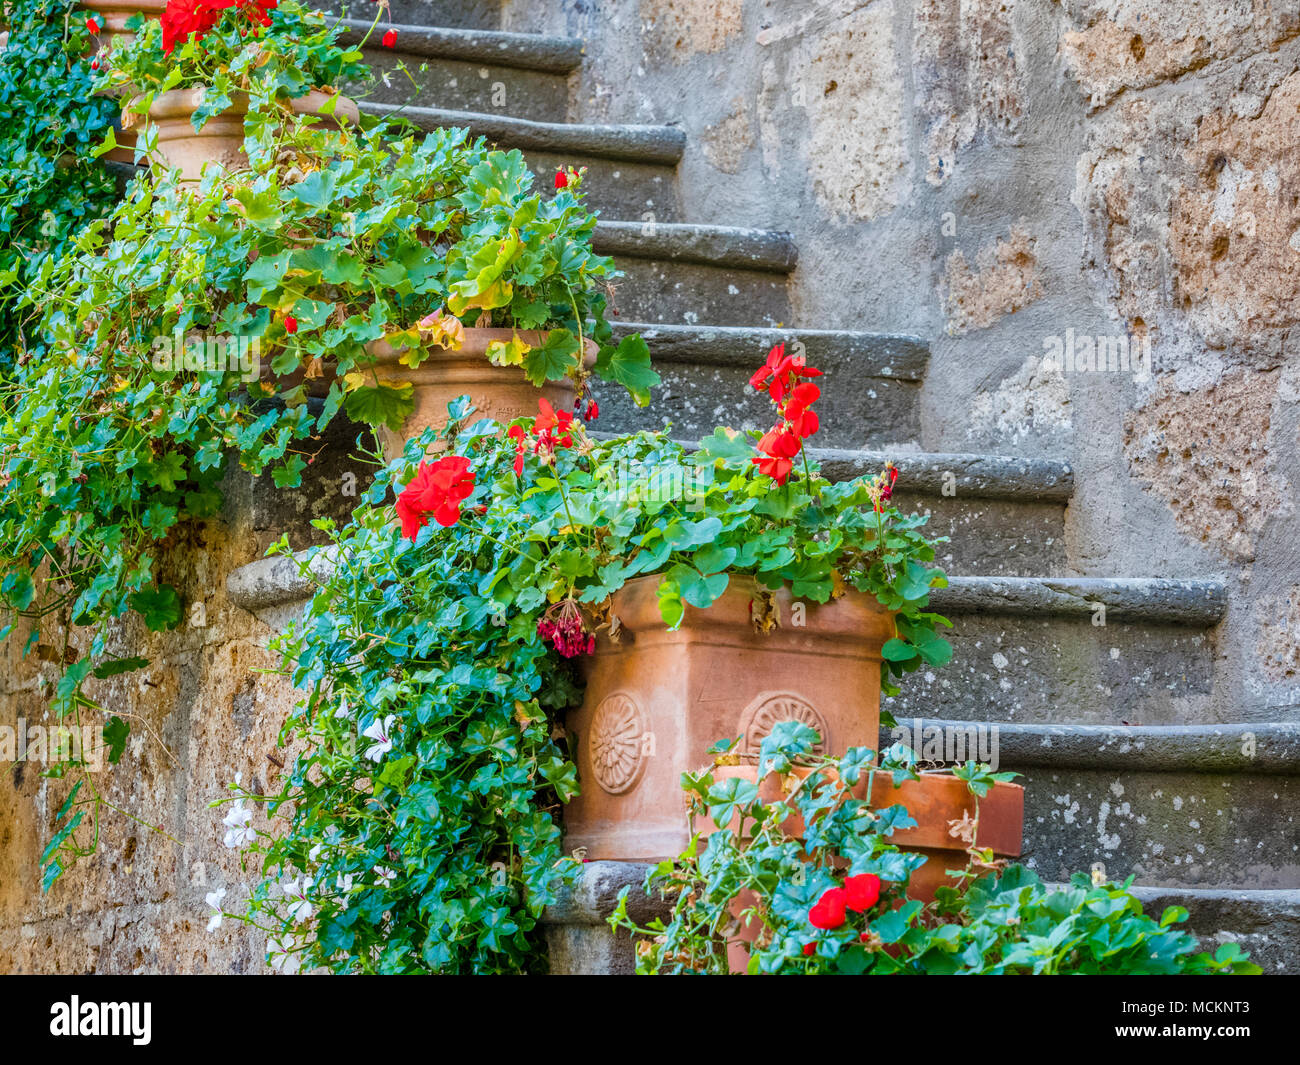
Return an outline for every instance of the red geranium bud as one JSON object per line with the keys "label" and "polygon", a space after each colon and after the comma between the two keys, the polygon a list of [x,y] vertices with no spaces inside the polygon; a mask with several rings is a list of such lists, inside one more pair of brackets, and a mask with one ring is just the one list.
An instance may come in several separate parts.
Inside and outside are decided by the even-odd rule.
{"label": "red geranium bud", "polygon": [[284,322],[285,329],[288,334],[296,333],[298,326],[297,319],[291,315],[286,315]]}
{"label": "red geranium bud", "polygon": [[383,35],[381,44],[385,47],[392,48],[395,46],[397,35],[396,31],[391,29]]}
{"label": "red geranium bud", "polygon": [[86,26],[89,32],[93,34],[98,34],[100,31],[100,27],[95,18],[91,17],[86,19]]}
{"label": "red geranium bud", "polygon": [[589,400],[584,412],[584,419],[588,422],[596,420],[599,416],[599,407],[595,400]]}
{"label": "red geranium bud", "polygon": [[97,56],[92,61],[90,65],[92,70],[98,70],[100,67],[100,62]]}
{"label": "red geranium bud", "polygon": [[569,182],[566,173],[562,170],[556,172],[555,179],[555,189],[559,190],[560,189],[566,188]]}
{"label": "red geranium bud", "polygon": [[879,876],[871,874],[846,877],[844,888],[845,892],[845,904],[847,908],[856,912],[866,912],[878,902],[881,892],[881,881]]}
{"label": "red geranium bud", "polygon": [[811,956],[815,954],[816,950],[816,943],[808,943],[803,945],[802,951],[805,956]]}
{"label": "red geranium bud", "polygon": [[832,888],[824,892],[818,901],[809,911],[809,921],[815,927],[827,930],[833,930],[843,925],[846,918],[846,892],[841,888]]}

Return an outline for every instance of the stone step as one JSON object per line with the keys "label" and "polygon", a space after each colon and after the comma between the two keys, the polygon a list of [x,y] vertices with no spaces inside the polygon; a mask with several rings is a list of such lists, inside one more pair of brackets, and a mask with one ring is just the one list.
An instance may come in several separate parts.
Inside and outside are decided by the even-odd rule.
{"label": "stone step", "polygon": [[955,627],[945,634],[954,647],[953,660],[941,669],[924,669],[905,678],[900,695],[884,702],[896,717],[937,716],[969,720],[994,719],[1030,723],[1161,724],[1214,719],[1216,697],[1212,630],[1226,612],[1227,594],[1223,581],[1148,578],[958,577],[931,595],[932,609],[952,619]]}
{"label": "stone step", "polygon": [[711,433],[716,425],[765,430],[772,422],[772,406],[766,394],[753,390],[748,380],[775,344],[785,342],[788,352],[804,351],[809,364],[823,370],[821,399],[817,402],[823,425],[816,439],[834,447],[861,448],[911,442],[920,439],[919,392],[928,359],[928,346],[917,337],[846,331],[669,325],[621,321],[615,327],[616,338],[639,332],[645,339],[663,383],[649,408],[637,408],[618,387],[598,386],[596,392],[601,408],[600,426],[621,432],[660,428],[670,422],[678,439],[694,440]]}
{"label": "stone step", "polygon": [[538,177],[539,187],[551,187],[554,172],[561,167],[588,167],[585,189],[590,206],[607,216],[638,220],[643,224],[672,223],[681,218],[675,170],[685,148],[685,132],[670,125],[610,125],[535,121],[492,113],[400,105],[378,102],[361,102],[362,112],[385,118],[399,115],[425,131],[451,126],[465,129],[505,149],[520,149]]}
{"label": "stone step", "polygon": [[[390,21],[413,25],[478,29],[495,29],[500,27],[502,20],[502,0],[387,0],[387,15]],[[371,0],[317,0],[314,7],[329,13],[371,14],[375,9]]]}
{"label": "stone step", "polygon": [[798,252],[789,234],[747,228],[707,225],[601,221],[592,237],[595,250],[612,257],[626,276],[616,283],[616,309],[620,316],[644,322],[751,326],[757,323],[772,327],[791,317],[786,278],[795,268]]}
{"label": "stone step", "polygon": [[881,730],[881,743],[903,742],[928,759],[952,762],[970,758],[990,761],[998,770],[1019,772],[1026,792],[1023,862],[1046,880],[1066,880],[1072,872],[1101,868],[1109,879],[1122,880],[1132,874],[1145,885],[1203,888],[1300,889],[1300,724],[1268,722],[1240,722],[1198,726],[1091,726],[900,718],[898,730]]}
{"label": "stone step", "polygon": [[1074,486],[1071,466],[1060,461],[978,454],[810,449],[826,476],[835,481],[878,472],[889,459],[900,468],[895,502],[904,513],[928,513],[928,535],[949,537],[936,547],[936,563],[951,575],[981,574],[987,577],[1063,577],[1071,574],[1065,549],[1065,507]]}
{"label": "stone step", "polygon": [[[375,74],[375,81],[348,87],[369,100],[393,104],[435,105],[441,108],[501,114],[538,121],[564,122],[569,110],[569,74],[581,64],[584,44],[576,38],[381,22],[373,28],[369,20],[345,19],[342,40],[349,45],[363,45],[365,60]],[[385,32],[396,32],[394,48],[381,45]]]}
{"label": "stone step", "polygon": [[1186,926],[1198,937],[1202,949],[1212,952],[1225,942],[1238,943],[1267,974],[1300,975],[1300,890],[1258,890],[1223,888],[1151,887],[1135,884],[1131,890],[1142,901],[1145,911],[1157,920],[1169,906],[1182,906],[1190,913]]}

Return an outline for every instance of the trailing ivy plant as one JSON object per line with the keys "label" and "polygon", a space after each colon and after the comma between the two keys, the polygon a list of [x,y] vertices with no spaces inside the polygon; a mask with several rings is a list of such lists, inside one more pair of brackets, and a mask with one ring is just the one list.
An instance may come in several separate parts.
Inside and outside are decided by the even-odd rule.
{"label": "trailing ivy plant", "polygon": [[[945,659],[947,645],[934,631],[945,620],[925,610],[929,589],[944,583],[918,516],[905,517],[890,503],[894,472],[832,485],[804,455],[798,471],[768,461],[769,437],[720,430],[695,451],[657,431],[593,440],[579,419],[540,400],[538,416],[503,428],[474,416],[465,397],[450,406],[447,426],[408,443],[405,455],[379,474],[346,530],[321,522],[333,542],[300,557],[299,566],[321,587],[280,645],[295,686],[309,690],[282,738],[301,752],[279,793],[258,797],[236,788],[227,844],[249,846],[264,875],[245,918],[271,935],[273,964],[343,972],[489,972],[540,966],[537,921],[558,880],[575,867],[561,855],[557,812],[577,788],[576,769],[562,744],[561,711],[579,696],[566,661],[594,650],[594,631],[611,623],[609,598],[634,577],[655,579],[665,626],[679,625],[687,605],[707,609],[735,579],[752,589],[757,627],[770,625],[767,596],[785,585],[799,598],[823,603],[857,587],[897,614],[892,664]],[[263,834],[252,829],[247,800],[266,800],[275,819]]]}
{"label": "trailing ivy plant", "polygon": [[133,16],[126,24],[136,35],[129,41],[118,40],[99,64],[99,88],[122,97],[130,111],[144,115],[159,95],[173,89],[203,88],[203,100],[191,119],[197,131],[212,117],[229,109],[239,92],[287,98],[300,97],[314,89],[327,89],[345,81],[361,81],[368,74],[359,49],[338,44],[339,20],[310,9],[293,0],[252,0],[238,5],[211,0],[170,0],[160,19]]}
{"label": "trailing ivy plant", "polygon": [[[0,596],[10,611],[34,621],[26,649],[38,648],[48,620],[87,630],[59,659],[55,713],[101,712],[85,685],[100,675],[140,665],[139,660],[106,661],[104,637],[132,609],[154,630],[176,626],[183,612],[179,594],[157,576],[157,559],[191,519],[211,517],[220,505],[219,481],[231,461],[284,487],[298,486],[316,436],[341,412],[362,424],[399,426],[413,407],[412,385],[396,372],[378,376],[366,346],[379,339],[405,348],[404,364],[417,367],[439,345],[457,347],[466,323],[541,330],[541,344],[506,343],[492,357],[518,366],[535,383],[571,375],[582,385],[581,337],[593,337],[603,348],[597,371],[625,384],[642,403],[656,380],[639,337],[612,346],[603,308],[612,262],[590,250],[595,218],[583,204],[580,177],[555,195],[538,195],[520,153],[496,151],[456,129],[416,136],[383,129],[334,129],[256,96],[245,125],[251,170],[231,175],[209,167],[201,181],[185,184],[168,172],[142,176],[112,215],[79,233],[67,255],[44,261],[21,302],[52,340],[0,393]],[[59,838],[67,857],[86,848],[75,835]],[[61,869],[57,847],[48,869]]]}
{"label": "trailing ivy plant", "polygon": [[94,95],[88,55],[94,41],[74,0],[9,0],[0,12],[0,30],[8,32],[7,46],[0,53],[0,374],[7,374],[15,361],[42,349],[45,341],[33,324],[34,311],[19,312],[21,289],[47,259],[57,258],[84,224],[107,213],[117,197],[114,179],[92,155],[117,115],[114,102]]}
{"label": "trailing ivy plant", "polygon": [[[714,765],[682,778],[694,835],[682,854],[651,869],[645,887],[673,902],[670,917],[640,927],[628,917],[625,888],[610,924],[638,936],[637,971],[643,974],[728,973],[728,946],[743,943],[750,974],[1257,974],[1261,971],[1235,943],[1222,944],[1213,955],[1199,951],[1195,937],[1176,926],[1189,916],[1184,908],[1171,905],[1156,922],[1129,891],[1133,878],[1118,886],[1076,873],[1069,885],[1047,886],[1032,871],[969,845],[967,868],[928,905],[906,897],[907,881],[925,859],[890,842],[893,832],[917,824],[900,804],[873,810],[865,800],[875,775],[892,777],[893,785],[918,778],[914,753],[900,744],[882,753],[854,747],[838,759],[813,753],[820,736],[802,722],[779,722],[762,744],[756,765],[747,777],[721,767],[739,762],[733,743],[719,743]],[[970,761],[954,770],[970,789],[975,816],[964,830],[967,843],[976,838],[980,798],[1007,775]],[[776,773],[775,798],[761,798],[758,783]]]}

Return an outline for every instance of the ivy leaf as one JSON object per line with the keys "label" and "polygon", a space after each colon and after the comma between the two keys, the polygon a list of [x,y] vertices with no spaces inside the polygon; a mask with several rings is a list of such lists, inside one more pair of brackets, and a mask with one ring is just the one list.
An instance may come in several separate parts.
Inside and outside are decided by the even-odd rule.
{"label": "ivy leaf", "polygon": [[882,656],[885,660],[895,662],[904,662],[909,661],[917,657],[918,651],[912,644],[897,638],[891,638],[882,647]]}
{"label": "ivy leaf", "polygon": [[112,150],[118,147],[115,135],[115,129],[110,126],[107,130],[103,141],[89,153],[92,157],[97,159]]}
{"label": "ivy leaf", "polygon": [[337,183],[337,173],[329,170],[314,170],[300,182],[287,190],[287,197],[320,210],[329,207],[333,200]]}
{"label": "ivy leaf", "polygon": [[626,388],[639,408],[647,406],[651,399],[651,389],[661,384],[660,375],[652,368],[648,346],[639,333],[622,338],[617,347],[602,347],[598,355],[595,370],[598,376],[617,383]]}
{"label": "ivy leaf", "polygon": [[125,745],[130,733],[130,726],[122,719],[114,714],[109,720],[103,729],[103,737],[108,749],[108,760],[110,764],[117,765],[124,752]]}
{"label": "ivy leaf", "polygon": [[757,453],[749,436],[745,433],[722,427],[717,427],[712,435],[700,441],[700,447],[697,457],[701,463],[717,463],[724,467],[734,468],[749,465]]}
{"label": "ivy leaf", "polygon": [[549,331],[543,344],[530,350],[524,355],[522,364],[526,375],[533,385],[540,387],[547,381],[560,379],[579,365],[579,345],[577,337],[568,329],[554,329]]}
{"label": "ivy leaf", "polygon": [[35,596],[35,584],[30,574],[25,571],[15,571],[6,575],[0,585],[0,593],[15,610],[25,610],[31,603]]}
{"label": "ivy leaf", "polygon": [[727,777],[713,785],[708,792],[708,815],[715,824],[721,828],[729,825],[738,812],[751,805],[758,799],[758,788],[754,781],[738,777]]}
{"label": "ivy leaf", "polygon": [[270,191],[258,191],[245,185],[237,185],[234,190],[234,198],[241,206],[245,217],[254,228],[268,232],[274,232],[282,226],[283,216],[276,198]]}
{"label": "ivy leaf", "polygon": [[377,384],[360,387],[349,393],[344,402],[344,409],[348,416],[354,420],[373,426],[384,425],[395,432],[400,431],[407,418],[413,413],[415,406],[413,386],[411,382],[381,381]]}
{"label": "ivy leaf", "polygon": [[275,485],[280,488],[300,487],[301,483],[301,475],[307,464],[301,455],[294,454],[273,469],[272,476]]}
{"label": "ivy leaf", "polygon": [[180,598],[175,588],[165,583],[152,589],[145,589],[132,595],[130,601],[131,607],[142,615],[146,625],[150,631],[160,631],[173,628],[180,622],[181,616]]}
{"label": "ivy leaf", "polygon": [[107,660],[94,668],[93,675],[96,679],[104,679],[143,668],[148,665],[150,660],[142,657],[134,656]]}
{"label": "ivy leaf", "polygon": [[184,458],[181,453],[174,451],[143,465],[141,471],[151,484],[155,485],[168,492],[174,491],[178,481],[184,480],[186,475],[186,467]]}

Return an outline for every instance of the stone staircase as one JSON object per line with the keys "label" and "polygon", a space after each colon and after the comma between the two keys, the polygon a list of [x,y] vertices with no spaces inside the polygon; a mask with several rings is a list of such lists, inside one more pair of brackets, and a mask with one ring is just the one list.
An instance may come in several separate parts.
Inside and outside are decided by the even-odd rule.
{"label": "stone staircase", "polygon": [[[399,24],[396,50],[367,49],[367,57],[389,81],[362,109],[373,114],[399,110],[422,129],[454,124],[524,153],[544,183],[558,166],[588,166],[588,197],[601,214],[595,244],[627,273],[617,290],[618,331],[645,335],[664,384],[651,408],[639,411],[614,393],[601,397],[603,430],[630,430],[672,423],[674,435],[692,441],[719,423],[765,429],[770,410],[746,386],[749,374],[776,340],[804,344],[809,360],[826,371],[818,456],[828,476],[843,478],[877,470],[886,457],[899,462],[901,505],[930,511],[933,531],[952,537],[939,553],[952,582],[933,596],[934,608],[954,620],[952,664],[910,677],[901,696],[885,703],[900,720],[998,725],[1000,768],[1022,771],[1027,791],[1024,859],[1050,881],[1099,865],[1113,878],[1135,874],[1155,907],[1177,901],[1191,909],[1193,927],[1206,938],[1240,938],[1271,971],[1300,971],[1300,946],[1293,935],[1300,910],[1300,857],[1294,813],[1300,793],[1300,736],[1294,726],[1233,720],[1214,690],[1215,629],[1227,610],[1227,588],[1214,574],[1185,578],[1081,576],[1070,568],[1064,542],[1074,474],[1067,461],[988,454],[927,454],[921,450],[920,398],[929,351],[916,337],[792,327],[788,283],[799,256],[788,234],[695,222],[674,174],[686,137],[672,126],[586,125],[576,121],[567,77],[583,61],[581,41],[494,31],[493,4],[395,4],[394,18],[445,26]],[[266,560],[237,571],[228,586],[231,599],[275,622],[311,589],[286,562]],[[598,935],[600,903],[569,906],[555,921],[581,926],[584,948],[565,947],[568,968],[608,968],[609,944]],[[416,85],[395,69],[400,61],[412,70]]]}

